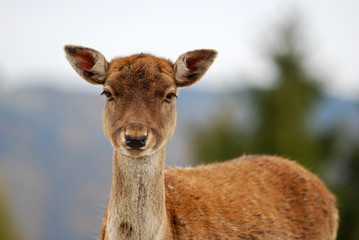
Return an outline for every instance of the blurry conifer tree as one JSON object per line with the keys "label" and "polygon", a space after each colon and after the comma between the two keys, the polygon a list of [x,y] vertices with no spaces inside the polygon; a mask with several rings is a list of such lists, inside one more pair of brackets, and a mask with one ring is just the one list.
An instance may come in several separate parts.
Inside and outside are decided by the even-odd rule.
{"label": "blurry conifer tree", "polygon": [[308,119],[310,112],[321,96],[321,88],[318,81],[309,74],[304,65],[304,58],[302,48],[298,41],[299,37],[298,23],[295,19],[287,22],[280,30],[277,43],[269,47],[269,56],[277,73],[274,84],[270,89],[251,89],[249,95],[257,111],[258,124],[255,130],[251,135],[245,134],[243,129],[231,120],[229,114],[221,114],[221,118],[215,121],[209,126],[198,130],[193,136],[195,156],[200,162],[222,161],[246,153],[275,154],[296,159],[307,167],[316,167],[318,159],[322,157],[323,152],[321,148],[322,142],[310,129]]}
{"label": "blurry conifer tree", "polygon": [[[340,218],[338,240],[352,240],[359,239],[359,209],[358,205],[359,195],[359,145],[357,140],[345,140],[346,147],[344,151],[337,150],[337,145],[343,145],[343,127],[332,128],[321,134],[314,132],[309,120],[315,106],[323,99],[324,95],[320,82],[310,74],[305,64],[306,58],[303,38],[300,34],[299,22],[294,18],[279,28],[277,43],[269,46],[269,57],[277,73],[274,83],[271,88],[265,89],[253,88],[245,92],[251,100],[256,111],[257,119],[251,120],[255,123],[255,129],[249,133],[234,120],[233,114],[224,112],[219,113],[217,118],[208,125],[194,128],[192,135],[193,150],[196,163],[208,163],[216,161],[222,161],[237,157],[243,154],[267,154],[283,156],[295,160],[324,179],[328,186],[337,195]],[[329,167],[334,166],[345,166],[334,170],[339,173],[340,183],[336,183],[335,177],[327,174]],[[239,91],[239,95],[245,91]]]}

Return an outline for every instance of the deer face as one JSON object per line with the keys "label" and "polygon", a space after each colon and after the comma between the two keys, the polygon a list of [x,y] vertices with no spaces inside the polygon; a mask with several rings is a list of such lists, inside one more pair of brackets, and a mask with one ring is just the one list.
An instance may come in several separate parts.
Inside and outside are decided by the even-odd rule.
{"label": "deer face", "polygon": [[181,55],[174,64],[167,60],[155,57],[148,54],[139,54],[128,57],[115,59],[109,64],[102,54],[93,49],[70,45],[66,45],[65,50],[67,58],[75,70],[87,81],[93,84],[102,84],[106,101],[103,112],[103,126],[106,137],[110,140],[114,148],[120,150],[123,154],[135,157],[151,155],[163,147],[172,137],[176,123],[176,112],[175,101],[180,87],[190,86],[201,78],[215,59],[217,52],[213,50],[196,50]]}
{"label": "deer face", "polygon": [[131,57],[114,60],[109,66],[103,92],[106,97],[106,102],[103,113],[103,125],[106,136],[109,138],[115,148],[119,148],[125,155],[138,156],[152,154],[163,146],[172,136],[175,128],[176,120],[176,116],[175,99],[177,95],[177,87],[174,80],[173,64],[171,62],[153,57],[149,55],[136,55]]}

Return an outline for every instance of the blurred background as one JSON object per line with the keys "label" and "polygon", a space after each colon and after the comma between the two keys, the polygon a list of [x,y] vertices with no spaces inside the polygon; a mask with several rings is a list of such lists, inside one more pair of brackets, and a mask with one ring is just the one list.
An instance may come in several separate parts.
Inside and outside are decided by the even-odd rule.
{"label": "blurred background", "polygon": [[225,160],[245,154],[273,154],[294,159],[319,176],[337,197],[340,211],[340,226],[338,239],[359,240],[359,2],[354,0],[334,1],[285,0],[171,1],[108,1],[80,0],[76,1],[15,0],[1,2],[0,17],[0,240],[84,240],[97,238],[109,196],[112,170],[112,147],[102,132],[101,113],[104,103],[100,86],[91,86],[80,78],[66,61],[62,47],[68,43],[82,45],[100,50],[107,59],[142,52],[150,53],[175,60],[181,53],[198,48],[213,48],[219,50],[219,56],[204,78],[192,88],[181,90],[178,100],[178,126],[174,137],[168,145],[166,164],[184,166]]}

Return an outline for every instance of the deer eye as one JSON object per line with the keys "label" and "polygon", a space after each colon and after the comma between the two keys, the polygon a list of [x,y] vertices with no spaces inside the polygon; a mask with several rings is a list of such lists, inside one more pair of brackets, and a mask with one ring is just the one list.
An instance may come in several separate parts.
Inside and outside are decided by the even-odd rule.
{"label": "deer eye", "polygon": [[105,90],[100,94],[103,95],[104,95],[107,101],[111,101],[115,99],[113,97],[111,93],[111,92]]}
{"label": "deer eye", "polygon": [[165,102],[170,103],[171,102],[173,98],[177,98],[177,95],[174,93],[170,93],[166,95]]}

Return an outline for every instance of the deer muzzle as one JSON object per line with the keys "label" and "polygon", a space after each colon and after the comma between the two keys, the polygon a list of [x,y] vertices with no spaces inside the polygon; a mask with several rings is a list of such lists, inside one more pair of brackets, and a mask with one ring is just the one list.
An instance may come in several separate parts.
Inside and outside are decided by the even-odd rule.
{"label": "deer muzzle", "polygon": [[124,134],[124,139],[123,143],[124,143],[126,149],[130,149],[137,150],[144,149],[146,148],[149,132],[147,128],[144,124],[140,123],[130,123],[125,127]]}

